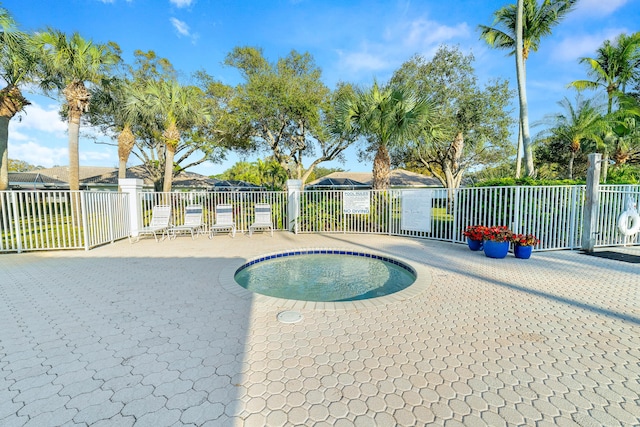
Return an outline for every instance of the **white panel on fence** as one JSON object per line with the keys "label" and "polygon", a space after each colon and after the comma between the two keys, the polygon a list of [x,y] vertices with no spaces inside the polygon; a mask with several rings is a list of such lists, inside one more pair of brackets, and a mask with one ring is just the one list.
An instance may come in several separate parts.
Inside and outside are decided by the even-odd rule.
{"label": "white panel on fence", "polygon": [[343,214],[370,214],[370,191],[345,191],[343,197]]}
{"label": "white panel on fence", "polygon": [[431,232],[432,190],[401,190],[402,209],[401,216],[401,230],[416,231]]}

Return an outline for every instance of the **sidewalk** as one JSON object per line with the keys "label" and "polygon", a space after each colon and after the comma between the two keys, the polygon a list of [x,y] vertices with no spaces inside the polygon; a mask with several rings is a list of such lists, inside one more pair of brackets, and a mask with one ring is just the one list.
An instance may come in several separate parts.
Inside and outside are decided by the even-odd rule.
{"label": "sidewalk", "polygon": [[[315,426],[525,425],[632,426],[640,423],[640,265],[564,251],[534,253],[531,260],[491,259],[458,244],[375,235],[297,235],[282,233],[199,239],[184,237],[158,243],[149,238],[133,245],[123,241],[89,251],[47,252],[0,255],[0,425],[48,426],[69,425],[168,426],[178,425]],[[336,310],[297,308],[304,320],[293,324],[280,323],[275,316],[287,307],[234,291],[231,276],[236,266],[262,254],[293,249],[327,247],[379,252],[422,265],[418,280],[427,286],[410,299],[376,306]],[[640,255],[640,247],[623,249],[630,255]]]}

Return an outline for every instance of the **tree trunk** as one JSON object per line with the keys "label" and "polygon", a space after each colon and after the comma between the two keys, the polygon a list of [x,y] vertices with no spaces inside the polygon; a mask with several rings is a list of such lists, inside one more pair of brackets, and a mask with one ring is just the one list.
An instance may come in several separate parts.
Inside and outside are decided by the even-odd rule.
{"label": "tree trunk", "polygon": [[571,151],[570,156],[568,167],[568,179],[573,179],[573,174],[574,162],[576,155],[577,154],[573,151]]}
{"label": "tree trunk", "polygon": [[75,191],[79,190],[79,135],[81,112],[74,108],[69,110],[69,125],[68,129],[69,133],[68,138],[69,160],[69,186],[70,190]]}
{"label": "tree trunk", "polygon": [[519,119],[518,140],[517,147],[516,168],[515,177],[517,178],[521,178],[522,158],[523,144],[522,133],[522,129],[521,122]]}
{"label": "tree trunk", "polygon": [[520,111],[520,122],[522,127],[523,149],[527,176],[533,177],[535,173],[532,153],[531,142],[528,118],[528,108],[526,90],[526,80],[524,60],[523,43],[523,6],[524,0],[517,0],[517,6],[516,29],[516,47],[515,51],[517,80],[519,97]]}
{"label": "tree trunk", "polygon": [[120,157],[119,162],[118,179],[125,179],[126,177],[126,168],[127,160]]}
{"label": "tree trunk", "polygon": [[118,145],[119,167],[119,172],[118,174],[120,180],[126,178],[126,165],[130,154],[135,144],[135,138],[131,130],[129,125],[127,123],[123,129],[118,136]]}
{"label": "tree trunk", "polygon": [[373,164],[372,177],[372,186],[374,190],[384,190],[388,189],[390,182],[390,163],[391,165],[390,156],[387,148],[384,144],[379,144]]}
{"label": "tree trunk", "polygon": [[4,116],[0,116],[0,191],[4,191],[9,189],[8,168],[8,129],[10,118]]}
{"label": "tree trunk", "polygon": [[166,144],[165,168],[164,177],[163,192],[170,192],[172,187],[173,169],[173,163],[175,155],[175,146],[172,144]]}

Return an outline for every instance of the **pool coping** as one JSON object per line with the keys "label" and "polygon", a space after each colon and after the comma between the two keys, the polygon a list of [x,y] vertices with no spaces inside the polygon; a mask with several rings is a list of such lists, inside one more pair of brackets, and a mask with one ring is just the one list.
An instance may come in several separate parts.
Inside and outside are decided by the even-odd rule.
{"label": "pool coping", "polygon": [[[262,254],[245,260],[239,259],[232,261],[219,271],[218,281],[225,290],[239,298],[246,299],[252,299],[256,303],[269,308],[276,308],[288,310],[357,310],[370,309],[390,304],[398,303],[415,297],[425,291],[432,282],[432,275],[426,266],[403,257],[373,250],[361,251],[348,248],[338,248],[320,247],[308,248],[293,248]],[[255,260],[276,255],[300,251],[335,251],[370,254],[377,257],[395,260],[405,264],[414,270],[416,277],[415,282],[406,288],[395,293],[375,298],[353,301],[325,302],[292,300],[264,295],[247,290],[236,282],[234,278],[235,272],[243,266]]]}

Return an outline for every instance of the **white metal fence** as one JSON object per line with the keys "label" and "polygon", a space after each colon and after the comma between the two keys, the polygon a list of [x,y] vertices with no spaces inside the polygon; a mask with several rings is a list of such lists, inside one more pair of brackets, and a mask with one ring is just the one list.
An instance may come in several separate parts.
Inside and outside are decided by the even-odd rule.
{"label": "white metal fence", "polygon": [[[403,223],[403,199],[416,190],[368,191],[368,212],[355,214],[345,213],[344,206],[345,191],[304,191],[294,200],[299,200],[297,221],[289,217],[287,192],[247,192],[137,193],[140,218],[130,218],[128,194],[109,192],[30,191],[0,192],[0,252],[15,252],[56,249],[87,249],[126,237],[130,234],[132,221],[147,226],[154,204],[172,204],[174,224],[182,224],[185,205],[203,204],[205,224],[215,223],[215,205],[232,204],[238,232],[247,231],[254,218],[255,203],[271,204],[275,230],[295,229],[300,233],[371,233],[435,239],[461,243],[465,241],[462,233],[468,225],[506,225],[517,233],[533,233],[542,240],[535,250],[571,249],[580,248],[585,190],[584,186],[551,186],[546,187],[508,187],[460,188],[449,199],[446,190],[430,190],[430,222],[428,231],[415,231]],[[600,186],[596,246],[640,245],[640,234],[627,239],[617,229],[618,216],[626,209],[627,198],[640,201],[640,186]]]}
{"label": "white metal fence", "polygon": [[618,219],[622,212],[626,211],[626,204],[629,197],[636,204],[636,208],[640,207],[637,205],[640,200],[640,185],[602,185],[599,190],[599,208],[597,218],[597,225],[596,246],[613,246],[629,244],[634,245],[640,244],[640,232],[634,236],[625,237],[618,229]]}
{"label": "white metal fence", "polygon": [[172,206],[172,224],[183,224],[184,208],[190,204],[199,204],[203,206],[203,220],[207,225],[215,224],[215,207],[219,204],[232,204],[233,212],[237,232],[246,232],[254,219],[254,207],[256,203],[266,203],[272,206],[272,213],[275,230],[287,230],[287,192],[182,192],[160,193],[142,192],[137,195],[141,205],[139,223],[144,226],[150,221],[152,206],[159,204],[168,204]]}
{"label": "white metal fence", "polygon": [[128,236],[130,228],[128,217],[128,201],[125,194],[109,192],[32,191],[9,191],[0,193],[0,252],[15,252],[60,249],[87,249]]}

